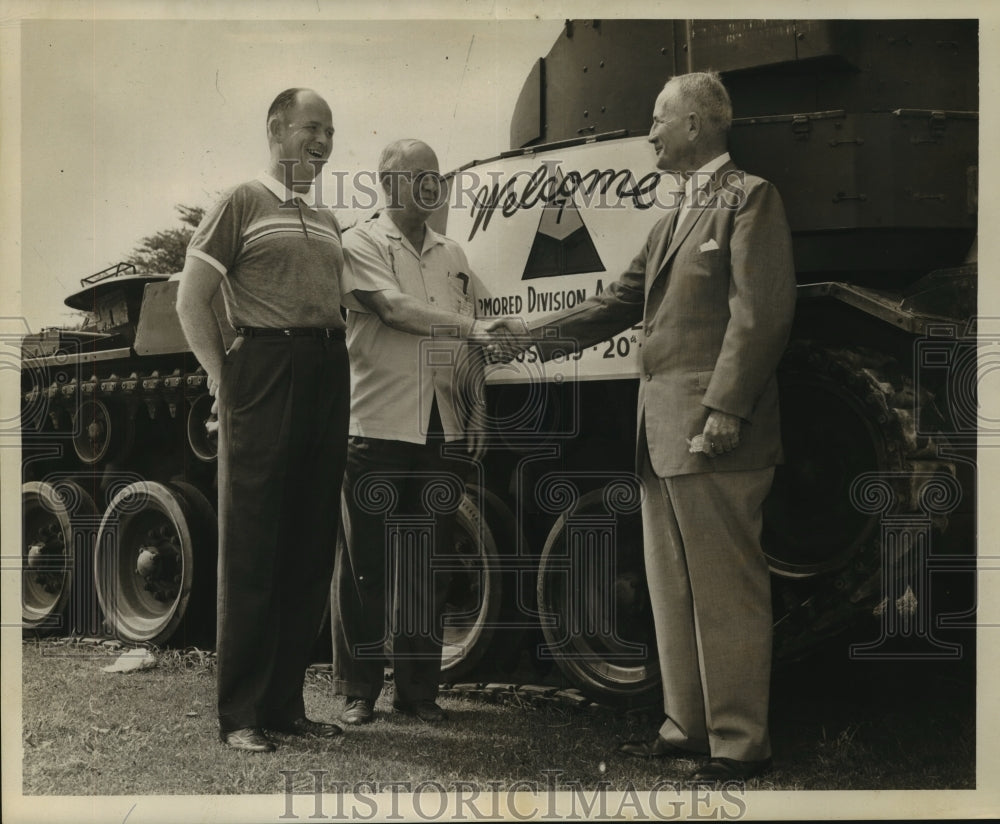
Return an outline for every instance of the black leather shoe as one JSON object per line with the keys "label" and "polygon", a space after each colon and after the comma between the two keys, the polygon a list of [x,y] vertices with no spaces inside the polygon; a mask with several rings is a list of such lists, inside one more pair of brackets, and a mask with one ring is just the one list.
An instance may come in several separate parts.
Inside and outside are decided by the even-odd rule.
{"label": "black leather shoe", "polygon": [[227,745],[232,748],[249,752],[274,752],[276,747],[259,728],[243,728],[226,733],[220,731],[220,740]]}
{"label": "black leather shoe", "polygon": [[704,765],[689,776],[688,781],[695,784],[714,784],[732,781],[736,782],[744,781],[763,774],[771,768],[773,761],[769,758],[761,760],[744,761],[720,757],[716,757],[711,759]]}
{"label": "black leather shoe", "polygon": [[430,723],[438,723],[446,720],[446,714],[435,702],[427,700],[410,703],[393,703],[393,709],[397,712],[415,716],[421,720]]}
{"label": "black leather shoe", "polygon": [[646,758],[696,758],[703,754],[678,747],[666,741],[658,735],[652,739],[628,741],[619,746],[619,751],[630,756]]}
{"label": "black leather shoe", "polygon": [[312,737],[331,738],[343,734],[343,729],[336,724],[314,721],[303,716],[280,727],[274,727],[275,731],[291,735]]}
{"label": "black leather shoe", "polygon": [[373,719],[373,710],[372,703],[365,698],[353,697],[348,697],[344,712],[340,715],[340,720],[351,725],[358,725],[371,723]]}

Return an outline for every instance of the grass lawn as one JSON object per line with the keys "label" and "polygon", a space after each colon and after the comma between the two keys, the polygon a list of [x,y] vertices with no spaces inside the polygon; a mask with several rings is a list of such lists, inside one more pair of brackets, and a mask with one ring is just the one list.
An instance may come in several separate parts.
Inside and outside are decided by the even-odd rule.
{"label": "grass lawn", "polygon": [[[23,642],[23,791],[25,795],[273,794],[286,791],[286,771],[295,770],[294,789],[311,793],[314,779],[306,771],[324,770],[326,786],[335,790],[335,783],[437,781],[447,787],[458,781],[512,783],[525,780],[545,784],[547,771],[559,771],[558,783],[586,788],[648,788],[663,779],[680,781],[698,762],[643,762],[616,754],[620,741],[653,733],[657,711],[621,713],[602,708],[578,709],[566,706],[539,706],[515,698],[500,703],[445,694],[440,701],[451,719],[438,727],[390,713],[391,694],[380,697],[375,722],[330,740],[280,738],[276,755],[255,755],[231,751],[217,741],[213,659],[197,653],[161,652],[156,668],[130,673],[101,672],[120,652],[106,647],[44,640]],[[831,655],[775,672],[771,717],[776,769],[747,786],[756,790],[969,789],[975,786],[975,724],[974,667],[967,662],[855,662]],[[309,716],[333,721],[343,704],[330,693],[329,676],[320,669],[308,674],[305,697]]]}

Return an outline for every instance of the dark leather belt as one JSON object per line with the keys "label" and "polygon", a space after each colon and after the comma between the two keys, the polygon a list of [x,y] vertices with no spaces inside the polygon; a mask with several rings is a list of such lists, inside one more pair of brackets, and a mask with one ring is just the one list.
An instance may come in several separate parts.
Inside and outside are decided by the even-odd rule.
{"label": "dark leather belt", "polygon": [[345,340],[345,330],[322,328],[272,328],[250,327],[237,327],[236,331],[239,336],[246,337],[312,337]]}

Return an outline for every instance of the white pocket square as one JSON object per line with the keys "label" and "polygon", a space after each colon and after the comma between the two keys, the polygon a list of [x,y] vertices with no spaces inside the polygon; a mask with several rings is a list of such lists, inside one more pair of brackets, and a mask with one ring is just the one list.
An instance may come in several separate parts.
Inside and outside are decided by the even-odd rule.
{"label": "white pocket square", "polygon": [[699,252],[707,252],[720,249],[715,239],[710,239],[699,246]]}

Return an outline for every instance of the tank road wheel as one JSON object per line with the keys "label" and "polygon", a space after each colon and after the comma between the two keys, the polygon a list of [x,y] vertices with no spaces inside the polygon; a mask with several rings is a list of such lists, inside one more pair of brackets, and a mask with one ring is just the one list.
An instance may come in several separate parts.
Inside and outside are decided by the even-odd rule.
{"label": "tank road wheel", "polygon": [[214,462],[217,458],[218,448],[217,431],[210,431],[205,427],[212,419],[212,407],[215,400],[212,395],[205,393],[194,400],[190,406],[186,423],[187,440],[193,454],[201,461],[208,463]]}
{"label": "tank road wheel", "polygon": [[91,399],[82,401],[73,418],[74,428],[73,447],[77,456],[82,463],[90,467],[129,449],[133,438],[133,425],[126,415],[113,413],[102,400]]}
{"label": "tank road wheel", "polygon": [[181,633],[172,637],[175,645],[182,641],[185,646],[198,644],[213,648],[215,643],[218,558],[218,518],[216,509],[206,496],[194,484],[174,479],[169,487],[180,492],[192,511],[192,519],[198,539],[196,543],[196,572],[193,595],[189,601]]}
{"label": "tank road wheel", "polygon": [[476,503],[467,494],[462,498],[456,513],[454,540],[454,566],[447,592],[444,619],[444,641],[441,670],[441,680],[452,683],[464,677],[478,665],[492,640],[501,604],[502,586],[495,539]]}
{"label": "tank road wheel", "polygon": [[[469,483],[466,488],[469,498],[478,504],[496,544],[498,568],[501,589],[497,596],[500,603],[496,628],[480,669],[489,677],[499,677],[512,671],[517,667],[528,627],[537,630],[534,576],[538,558],[532,558],[524,533],[519,527],[513,513],[500,497],[488,489]],[[529,582],[527,572],[532,575]]]}
{"label": "tank road wheel", "polygon": [[110,503],[102,519],[95,556],[95,580],[98,598],[110,627],[117,637],[128,642],[143,642],[161,645],[175,636],[183,625],[190,636],[207,638],[212,594],[216,575],[216,526],[213,508],[197,489],[186,484],[168,485],[152,482],[139,482],[122,489]]}
{"label": "tank road wheel", "polygon": [[72,631],[67,622],[72,592],[90,586],[88,547],[75,547],[73,523],[85,519],[96,520],[96,508],[90,495],[80,485],[64,479],[54,484],[43,481],[26,482],[22,488],[22,628],[30,633],[46,634],[60,630],[65,632]]}
{"label": "tank road wheel", "polygon": [[653,624],[645,578],[641,519],[636,498],[634,511],[614,517],[613,530],[609,530],[608,488],[589,491],[559,517],[548,536],[540,558],[537,581],[538,606],[545,640],[558,666],[574,685],[594,701],[630,705],[654,703],[661,685]]}

